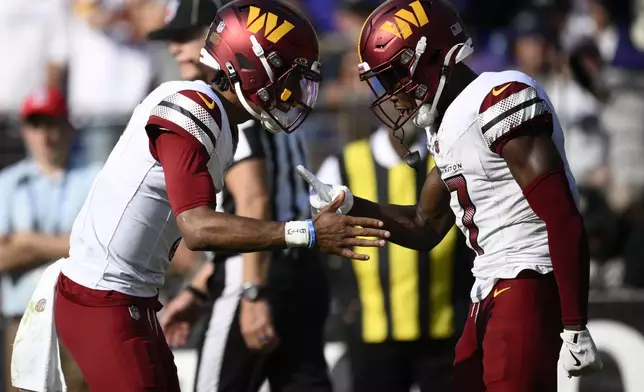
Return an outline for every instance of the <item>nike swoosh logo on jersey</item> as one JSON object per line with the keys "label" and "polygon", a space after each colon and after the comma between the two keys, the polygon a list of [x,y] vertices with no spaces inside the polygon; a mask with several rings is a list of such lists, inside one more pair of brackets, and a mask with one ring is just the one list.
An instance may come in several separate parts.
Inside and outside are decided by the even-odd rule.
{"label": "nike swoosh logo on jersey", "polygon": [[492,91],[493,96],[498,96],[504,92],[512,83],[508,83],[508,84],[501,88],[494,88]]}
{"label": "nike swoosh logo on jersey", "polygon": [[569,350],[569,351],[575,362],[575,366],[581,366],[581,361],[575,356],[571,350]]}
{"label": "nike swoosh logo on jersey", "polygon": [[197,94],[208,108],[208,109],[213,110],[215,107],[215,101],[213,100],[210,101],[205,98],[201,93],[197,92]]}
{"label": "nike swoosh logo on jersey", "polygon": [[494,294],[493,292],[493,297],[496,298],[497,296],[510,289],[512,287],[507,287],[500,290],[499,289],[495,289]]}

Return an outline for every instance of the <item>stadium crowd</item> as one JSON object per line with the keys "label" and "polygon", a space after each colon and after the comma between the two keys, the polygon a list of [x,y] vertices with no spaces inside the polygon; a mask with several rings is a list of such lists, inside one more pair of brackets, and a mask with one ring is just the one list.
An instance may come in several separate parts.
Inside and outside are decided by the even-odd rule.
{"label": "stadium crowd", "polygon": [[[160,83],[178,78],[178,70],[166,43],[148,40],[148,33],[162,27],[176,15],[178,0],[51,0],[44,2],[5,0],[0,6],[0,87],[0,204],[0,261],[2,308],[5,353],[4,362],[8,361],[13,334],[46,263],[67,254],[63,234],[68,232],[90,186],[88,182],[108,156],[136,105]],[[475,52],[468,64],[477,72],[517,69],[534,78],[544,86],[554,104],[565,133],[568,158],[581,192],[581,206],[591,246],[591,298],[635,296],[644,286],[644,0],[617,1],[605,0],[452,0],[469,26],[474,26]],[[308,143],[309,167],[317,170],[330,155],[341,154],[348,143],[368,137],[380,127],[369,108],[372,98],[370,88],[359,80],[355,42],[365,19],[381,1],[377,0],[289,0],[310,18],[320,37],[324,80],[316,110],[298,132]],[[46,154],[51,150],[66,157],[69,151],[75,172],[68,166],[61,185],[37,178],[21,160],[28,155]],[[330,257],[326,262],[332,289],[331,321],[347,322],[354,302],[344,297],[346,280],[340,279],[343,262]],[[162,297],[164,303],[174,297],[212,255],[205,254],[173,264]],[[51,241],[22,265],[14,259],[36,242],[45,243],[44,238],[10,238],[17,227],[50,236]],[[33,183],[33,192],[16,193],[28,207],[22,212],[9,202],[11,176],[22,176]],[[38,139],[37,127],[60,127],[59,135],[51,140]],[[187,346],[197,345],[204,325],[195,328]],[[39,221],[34,211],[63,209]],[[334,339],[342,339],[337,327],[331,324],[327,330]],[[23,248],[8,247],[15,242],[23,241]],[[16,214],[25,216],[9,218],[10,210]],[[467,287],[462,298],[467,301]]]}

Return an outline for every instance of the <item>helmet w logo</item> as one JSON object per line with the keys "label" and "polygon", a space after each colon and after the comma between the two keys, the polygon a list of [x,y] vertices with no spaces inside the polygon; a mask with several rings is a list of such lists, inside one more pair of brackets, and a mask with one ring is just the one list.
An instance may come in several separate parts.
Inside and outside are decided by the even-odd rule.
{"label": "helmet w logo", "polygon": [[247,30],[255,35],[263,28],[267,40],[273,43],[277,43],[281,39],[294,28],[293,24],[285,20],[280,26],[277,26],[278,17],[274,14],[269,12],[262,14],[259,8],[252,6],[250,8],[247,23]]}
{"label": "helmet w logo", "polygon": [[384,23],[380,28],[380,30],[386,31],[402,39],[406,39],[411,36],[413,32],[411,26],[412,24],[416,27],[422,27],[429,23],[427,15],[420,1],[418,0],[410,4],[413,12],[406,9],[401,9],[395,13],[395,23],[388,21]]}

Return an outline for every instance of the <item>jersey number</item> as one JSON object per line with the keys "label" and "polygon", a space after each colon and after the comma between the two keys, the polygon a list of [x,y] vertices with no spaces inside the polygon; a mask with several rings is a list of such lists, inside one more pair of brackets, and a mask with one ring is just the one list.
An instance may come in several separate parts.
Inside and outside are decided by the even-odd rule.
{"label": "jersey number", "polygon": [[479,246],[478,241],[479,229],[474,222],[474,216],[476,212],[476,208],[473,204],[468,193],[466,180],[463,175],[457,175],[444,180],[450,193],[452,192],[456,192],[458,201],[464,212],[462,219],[463,226],[467,229],[471,247],[475,250],[478,255],[484,254],[483,249]]}

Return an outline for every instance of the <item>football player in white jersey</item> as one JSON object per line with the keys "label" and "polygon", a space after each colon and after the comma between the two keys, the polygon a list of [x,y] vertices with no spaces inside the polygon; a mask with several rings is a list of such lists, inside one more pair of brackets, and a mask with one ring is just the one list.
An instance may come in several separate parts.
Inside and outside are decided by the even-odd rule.
{"label": "football player in white jersey", "polygon": [[[471,291],[472,305],[464,331],[456,347],[455,359],[454,392],[555,392],[557,388],[557,364],[558,358],[569,376],[579,376],[601,369],[601,363],[596,347],[586,327],[589,271],[588,244],[577,202],[577,189],[566,160],[562,130],[549,98],[540,86],[528,76],[516,71],[476,74],[461,62],[473,52],[473,45],[459,16],[446,0],[389,0],[376,9],[366,21],[359,39],[360,78],[369,83],[377,97],[371,108],[402,139],[402,125],[409,120],[428,131],[428,146],[437,166],[429,173],[417,206],[378,205],[356,197],[349,213],[381,219],[391,234],[391,241],[413,249],[429,250],[441,240],[455,221],[467,238],[468,244],[476,253],[473,269],[475,283]],[[323,207],[341,188],[322,184],[303,168],[299,170],[318,191],[310,200],[313,207]],[[386,104],[398,110],[399,116],[387,116]],[[408,162],[415,163],[417,154],[409,153]]]}
{"label": "football player in white jersey", "polygon": [[180,391],[174,360],[155,315],[161,307],[157,295],[173,252],[181,237],[190,250],[254,252],[292,247],[306,247],[357,259],[367,258],[350,251],[353,245],[382,246],[385,241],[366,239],[362,236],[386,238],[388,234],[377,219],[342,216],[334,213],[344,200],[343,196],[311,220],[281,223],[250,219],[215,211],[216,192],[221,191],[225,172],[232,162],[237,140],[237,125],[255,117],[270,131],[293,132],[313,109],[321,80],[317,36],[310,23],[292,8],[276,1],[260,0],[238,0],[221,9],[209,30],[201,58],[213,85],[198,81],[177,81],[163,84],[142,101],[135,110],[125,131],[96,180],[72,230],[70,257],[62,262],[55,303],[55,319],[58,336],[79,365],[92,391]]}

